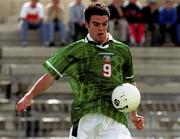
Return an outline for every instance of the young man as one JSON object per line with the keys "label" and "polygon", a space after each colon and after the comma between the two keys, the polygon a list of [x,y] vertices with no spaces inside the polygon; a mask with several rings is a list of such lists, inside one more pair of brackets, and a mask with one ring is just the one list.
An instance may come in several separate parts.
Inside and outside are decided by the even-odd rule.
{"label": "young man", "polygon": [[[134,75],[130,50],[126,45],[113,39],[111,35],[107,31],[110,14],[108,8],[103,3],[95,2],[96,3],[91,3],[85,11],[85,16],[86,26],[89,32],[85,39],[75,42],[60,50],[43,64],[48,73],[44,74],[18,103],[16,107],[18,112],[23,112],[31,103],[32,98],[40,93],[45,91],[54,81],[64,76],[71,76],[71,84],[74,95],[74,99],[72,105],[71,119],[72,121],[72,128],[70,136],[70,139],[95,139],[99,138],[104,139],[131,139],[131,136],[127,127],[128,123],[127,115],[116,110],[113,106],[111,100],[112,91],[119,85],[125,82],[134,83]],[[139,116],[136,111],[135,111],[130,114],[135,127],[142,130],[144,126],[144,120],[143,116]]]}

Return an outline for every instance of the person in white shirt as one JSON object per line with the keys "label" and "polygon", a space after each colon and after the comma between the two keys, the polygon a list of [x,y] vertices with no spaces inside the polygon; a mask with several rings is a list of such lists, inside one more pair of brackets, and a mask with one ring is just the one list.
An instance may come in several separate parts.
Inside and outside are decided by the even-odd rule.
{"label": "person in white shirt", "polygon": [[[42,33],[43,41],[45,40],[45,35],[43,23],[44,13],[44,6],[38,1],[40,0],[31,0],[23,4],[20,12],[20,18],[19,16],[20,22],[20,32],[21,42],[23,46],[26,46],[27,44],[28,34],[28,30],[31,29],[36,29],[40,28],[40,29]],[[46,43],[45,41],[44,43]]]}

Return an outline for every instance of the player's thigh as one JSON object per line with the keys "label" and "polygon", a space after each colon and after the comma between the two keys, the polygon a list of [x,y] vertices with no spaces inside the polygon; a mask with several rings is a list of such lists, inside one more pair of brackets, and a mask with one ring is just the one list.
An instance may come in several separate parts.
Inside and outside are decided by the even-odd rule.
{"label": "player's thigh", "polygon": [[112,126],[108,127],[106,130],[102,131],[98,139],[131,139],[131,135],[128,129],[123,125],[119,123],[115,122]]}
{"label": "player's thigh", "polygon": [[103,123],[103,115],[97,114],[88,114],[86,115],[82,118],[81,119],[79,123],[78,130],[78,139],[95,139],[96,135],[100,132],[101,129],[102,131],[102,126],[101,126]]}

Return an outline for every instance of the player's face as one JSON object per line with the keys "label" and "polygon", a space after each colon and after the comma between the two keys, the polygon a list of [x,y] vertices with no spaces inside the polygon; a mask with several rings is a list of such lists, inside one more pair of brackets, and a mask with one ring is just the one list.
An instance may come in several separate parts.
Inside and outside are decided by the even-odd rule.
{"label": "player's face", "polygon": [[104,15],[104,16],[97,15],[93,15],[93,17],[92,15],[88,24],[86,21],[86,26],[90,35],[93,39],[96,42],[101,43],[105,43],[107,40],[107,36],[108,24],[108,20],[109,20],[108,16]]}

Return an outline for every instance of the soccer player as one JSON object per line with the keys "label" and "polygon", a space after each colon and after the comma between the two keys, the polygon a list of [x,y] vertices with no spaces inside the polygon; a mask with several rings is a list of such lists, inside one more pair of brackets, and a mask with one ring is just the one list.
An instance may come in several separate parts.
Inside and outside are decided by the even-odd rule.
{"label": "soccer player", "polygon": [[[110,15],[107,6],[100,2],[93,2],[85,9],[85,16],[86,26],[89,32],[85,39],[80,40],[69,45],[61,49],[46,61],[43,65],[47,71],[34,85],[17,104],[16,108],[18,112],[22,112],[30,105],[33,98],[40,93],[45,91],[54,81],[64,76],[71,76],[71,84],[74,95],[71,116],[72,126],[70,134],[70,139],[98,139],[96,138],[105,139],[132,139],[128,127],[128,120],[126,114],[118,111],[113,106],[111,100],[112,90],[119,85],[125,82],[134,83],[134,74],[132,62],[132,57],[129,48],[124,44],[113,39],[113,37],[107,32],[108,28],[108,23]],[[137,129],[144,129],[144,117],[137,114],[137,111],[133,111],[130,115],[132,121]]]}

